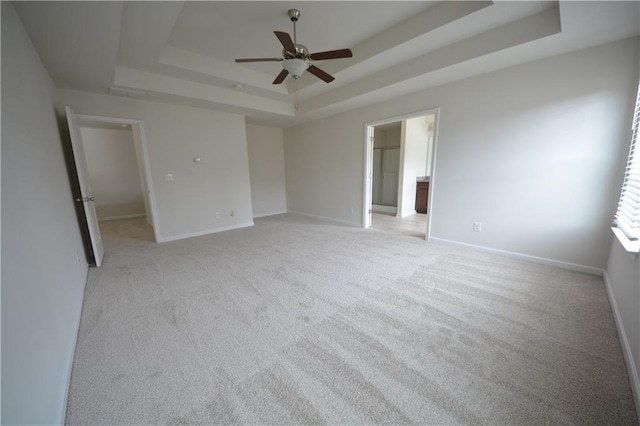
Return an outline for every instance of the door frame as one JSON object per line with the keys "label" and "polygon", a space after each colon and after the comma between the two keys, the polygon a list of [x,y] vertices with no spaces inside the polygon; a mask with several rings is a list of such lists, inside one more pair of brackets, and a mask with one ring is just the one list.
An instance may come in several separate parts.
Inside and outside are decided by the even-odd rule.
{"label": "door frame", "polygon": [[429,187],[427,215],[427,223],[425,233],[425,240],[430,241],[431,237],[432,211],[432,206],[433,194],[436,187],[435,184],[438,130],[439,128],[440,108],[436,107],[425,110],[365,123],[364,158],[364,186],[363,209],[363,228],[367,228],[371,227],[372,203],[373,151],[374,139],[374,127],[413,118],[430,115],[434,115],[434,121],[433,140],[431,152],[431,171]]}
{"label": "door frame", "polygon": [[81,114],[77,115],[83,127],[90,127],[92,123],[124,124],[129,125],[132,132],[139,132],[141,144],[142,158],[138,158],[138,164],[142,164],[144,176],[146,180],[149,201],[151,227],[153,228],[154,242],[158,243],[160,234],[158,214],[157,213],[157,207],[152,179],[146,134],[143,120],[121,118],[100,116]]}

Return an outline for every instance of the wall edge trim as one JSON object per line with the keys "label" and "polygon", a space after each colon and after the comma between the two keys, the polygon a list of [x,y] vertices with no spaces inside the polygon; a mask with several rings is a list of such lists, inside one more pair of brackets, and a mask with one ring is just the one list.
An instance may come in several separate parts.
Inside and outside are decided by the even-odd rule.
{"label": "wall edge trim", "polygon": [[66,420],[68,400],[71,382],[72,373],[76,350],[80,329],[84,300],[84,295],[85,293],[89,275],[89,265],[85,265],[86,271],[84,278],[84,284],[82,287],[82,293],[80,307],[77,312],[74,319],[76,326],[76,333],[73,342],[71,354],[68,366],[68,369],[64,386],[65,391],[61,402],[59,418],[59,424],[66,424]]}
{"label": "wall edge trim", "polygon": [[633,357],[630,345],[628,341],[621,315],[619,311],[617,303],[612,290],[610,281],[606,270],[605,269],[603,277],[607,294],[614,316],[615,322],[619,337],[632,391],[637,415],[640,419],[640,381]]}
{"label": "wall edge trim", "polygon": [[342,220],[329,217],[302,212],[292,210],[288,210],[287,213],[290,214],[304,216],[312,218],[326,221],[332,223],[350,226],[351,227],[355,227],[362,228],[362,223]]}
{"label": "wall edge trim", "polygon": [[190,238],[207,235],[243,228],[254,226],[254,222],[252,221],[236,225],[211,229],[189,233],[180,234],[167,237],[161,237],[158,239],[158,243],[162,243],[180,240]]}
{"label": "wall edge trim", "polygon": [[601,268],[567,262],[553,259],[540,257],[526,254],[471,244],[436,237],[432,237],[427,241],[432,242],[441,243],[447,245],[463,247],[490,253],[496,254],[540,264],[557,267],[563,269],[600,276],[604,276],[605,270]]}
{"label": "wall edge trim", "polygon": [[103,217],[98,219],[99,222],[104,221],[122,220],[127,219],[141,218],[145,218],[147,214],[141,213],[136,214],[112,216]]}
{"label": "wall edge trim", "polygon": [[266,217],[283,214],[285,214],[288,212],[285,210],[279,210],[281,211],[276,211],[263,213],[256,215],[253,216],[254,219],[259,218]]}

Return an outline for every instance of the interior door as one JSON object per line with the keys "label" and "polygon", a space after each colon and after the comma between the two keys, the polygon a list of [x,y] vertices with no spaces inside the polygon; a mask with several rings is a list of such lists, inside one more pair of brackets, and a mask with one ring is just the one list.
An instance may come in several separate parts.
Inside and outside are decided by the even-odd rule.
{"label": "interior door", "polygon": [[81,193],[81,197],[75,201],[82,203],[85,216],[87,221],[92,248],[96,266],[101,266],[104,253],[104,249],[99,227],[88,171],[88,168],[81,136],[78,116],[68,107],[66,107],[66,112],[73,153]]}

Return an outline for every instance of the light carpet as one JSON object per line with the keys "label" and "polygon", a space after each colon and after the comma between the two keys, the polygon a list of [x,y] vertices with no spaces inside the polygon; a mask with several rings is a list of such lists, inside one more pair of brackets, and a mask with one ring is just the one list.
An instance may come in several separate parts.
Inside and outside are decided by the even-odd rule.
{"label": "light carpet", "polygon": [[103,267],[90,269],[72,375],[66,422],[70,424],[534,424],[637,424],[626,368],[602,278],[479,252],[428,243],[418,238],[381,231],[344,227],[300,216],[282,215],[258,219],[254,227],[162,244],[151,243],[151,230],[143,219],[101,223],[107,250]]}

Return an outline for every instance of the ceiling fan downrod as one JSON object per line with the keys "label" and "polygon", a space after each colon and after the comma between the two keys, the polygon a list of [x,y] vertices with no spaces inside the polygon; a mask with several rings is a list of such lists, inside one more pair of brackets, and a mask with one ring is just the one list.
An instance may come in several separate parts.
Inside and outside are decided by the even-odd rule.
{"label": "ceiling fan downrod", "polygon": [[288,15],[293,24],[293,41],[295,45],[297,42],[296,27],[296,23],[298,20],[300,16],[300,11],[296,9],[289,9],[288,11]]}

